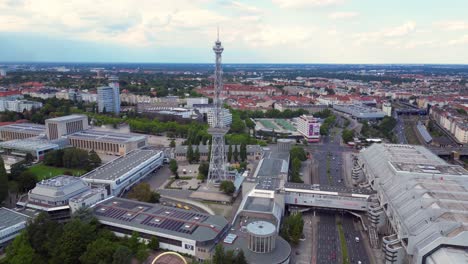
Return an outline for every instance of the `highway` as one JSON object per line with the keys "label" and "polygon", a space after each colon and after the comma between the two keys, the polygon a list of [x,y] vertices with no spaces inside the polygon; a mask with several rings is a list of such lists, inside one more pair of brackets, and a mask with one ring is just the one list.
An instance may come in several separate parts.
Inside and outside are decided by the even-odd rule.
{"label": "highway", "polygon": [[[325,264],[342,262],[342,252],[341,243],[337,226],[337,221],[341,221],[346,242],[346,246],[350,263],[356,263],[360,260],[362,264],[366,264],[370,263],[369,258],[359,231],[355,226],[353,217],[347,213],[336,215],[336,213],[331,211],[315,211],[316,214],[314,222],[318,222],[314,228],[316,229],[314,240],[316,244],[313,246],[314,256],[311,257],[311,263],[321,263]],[[318,174],[312,178],[312,182],[324,185],[345,186],[343,168],[344,164],[343,153],[353,151],[348,147],[341,144],[341,135],[342,129],[335,127],[328,136],[323,137],[321,143],[310,145],[306,148],[318,164]],[[343,124],[344,119],[338,116],[337,121],[338,124]],[[359,237],[360,242],[355,242],[355,237]]]}

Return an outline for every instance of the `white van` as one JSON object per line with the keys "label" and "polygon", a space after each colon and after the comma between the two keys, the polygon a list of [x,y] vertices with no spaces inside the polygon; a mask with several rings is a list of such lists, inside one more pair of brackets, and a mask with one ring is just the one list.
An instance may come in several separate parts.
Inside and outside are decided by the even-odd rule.
{"label": "white van", "polygon": [[359,243],[360,240],[359,237],[355,237],[355,242],[358,243]]}

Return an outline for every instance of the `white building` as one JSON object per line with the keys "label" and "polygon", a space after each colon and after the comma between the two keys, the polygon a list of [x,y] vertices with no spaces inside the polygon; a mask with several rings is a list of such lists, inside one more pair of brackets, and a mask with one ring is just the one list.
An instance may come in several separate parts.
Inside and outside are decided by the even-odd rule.
{"label": "white building", "polygon": [[69,204],[71,211],[71,213],[73,213],[80,209],[89,207],[107,198],[107,190],[104,188],[94,188],[79,195],[74,197],[69,200]]}
{"label": "white building", "polygon": [[388,116],[391,116],[392,114],[392,106],[390,102],[384,102],[382,105],[382,111],[386,113],[385,114]]}
{"label": "white building", "polygon": [[[228,109],[222,109],[222,116],[223,122],[225,127],[229,127],[232,123],[232,115]],[[207,113],[207,121],[210,127],[213,127],[214,125],[215,120],[214,111],[212,107]]]}
{"label": "white building", "polygon": [[111,161],[82,176],[82,179],[90,184],[90,185],[99,187],[104,186],[107,190],[109,195],[113,195],[116,196],[129,189],[135,184],[139,182],[150,173],[162,166],[164,157],[163,152],[155,150],[146,150],[138,149]]}
{"label": "white building", "polygon": [[297,131],[301,133],[308,142],[318,142],[320,139],[320,124],[317,119],[312,116],[303,115],[297,118]]}
{"label": "white building", "polygon": [[26,110],[29,111],[33,109],[38,109],[42,107],[44,105],[40,102],[31,101],[25,100],[0,100],[0,111],[11,111],[20,113]]}
{"label": "white building", "polygon": [[22,230],[26,228],[27,222],[29,221],[30,217],[21,213],[2,207],[0,209],[0,249],[2,249],[10,243],[15,237],[19,235]]}
{"label": "white building", "polygon": [[93,93],[86,92],[82,92],[81,95],[82,100],[85,102],[97,102],[98,100],[98,95]]}
{"label": "white building", "polygon": [[201,97],[197,98],[186,98],[187,105],[185,106],[188,108],[193,108],[193,105],[196,104],[208,104],[209,101],[208,98],[204,97]]}

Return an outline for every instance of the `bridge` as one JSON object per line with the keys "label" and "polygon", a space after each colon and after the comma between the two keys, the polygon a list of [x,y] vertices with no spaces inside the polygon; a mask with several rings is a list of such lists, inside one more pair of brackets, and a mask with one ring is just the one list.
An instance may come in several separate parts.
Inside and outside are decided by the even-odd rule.
{"label": "bridge", "polygon": [[307,207],[312,207],[349,210],[358,211],[367,211],[369,199],[374,192],[366,189],[350,188],[338,186],[322,186],[315,184],[314,185],[297,183],[285,183],[283,191],[285,195],[285,204],[292,206]]}

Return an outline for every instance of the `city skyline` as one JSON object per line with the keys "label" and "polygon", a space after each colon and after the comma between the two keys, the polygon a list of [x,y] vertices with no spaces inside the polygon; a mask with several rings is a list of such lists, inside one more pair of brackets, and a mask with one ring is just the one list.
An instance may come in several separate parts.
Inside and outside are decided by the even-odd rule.
{"label": "city skyline", "polygon": [[346,0],[316,0],[230,1],[180,0],[169,3],[156,1],[140,1],[138,6],[126,0],[114,4],[103,1],[83,1],[65,4],[60,1],[50,0],[46,1],[0,1],[0,21],[4,25],[0,30],[0,57],[2,61],[57,62],[119,62],[166,63],[210,63],[210,49],[205,46],[216,37],[216,26],[220,25],[222,41],[229,50],[225,57],[226,63],[319,63],[358,64],[362,63],[383,64],[468,64],[468,22],[463,13],[468,4],[460,0],[453,0],[446,2],[426,1],[424,5],[414,2],[408,3],[402,0],[381,2]]}

